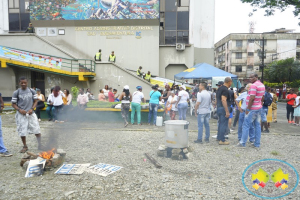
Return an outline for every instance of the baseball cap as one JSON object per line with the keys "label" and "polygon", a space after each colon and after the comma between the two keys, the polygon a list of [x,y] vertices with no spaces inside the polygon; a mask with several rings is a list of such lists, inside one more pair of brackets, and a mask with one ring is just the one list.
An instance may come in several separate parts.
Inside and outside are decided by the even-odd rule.
{"label": "baseball cap", "polygon": [[224,84],[224,82],[223,81],[219,81],[216,85],[216,86],[220,86]]}
{"label": "baseball cap", "polygon": [[129,86],[127,84],[126,86],[125,84],[124,89],[129,90]]}
{"label": "baseball cap", "polygon": [[182,90],[186,90],[186,87],[183,85],[179,86],[184,89]]}
{"label": "baseball cap", "polygon": [[141,90],[142,90],[142,86],[137,86],[136,89]]}

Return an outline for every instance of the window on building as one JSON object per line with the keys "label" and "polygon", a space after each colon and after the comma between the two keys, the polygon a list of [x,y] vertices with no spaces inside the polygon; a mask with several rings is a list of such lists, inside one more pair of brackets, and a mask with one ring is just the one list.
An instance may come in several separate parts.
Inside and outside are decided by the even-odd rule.
{"label": "window on building", "polygon": [[[263,40],[259,40],[260,47],[261,46],[263,45]],[[268,40],[264,39],[264,46],[267,46],[267,41]]]}
{"label": "window on building", "polygon": [[30,22],[30,17],[29,0],[10,0],[8,1],[9,5],[9,31],[15,32],[25,31],[28,26]]}
{"label": "window on building", "polygon": [[297,46],[300,46],[300,39],[297,39]]}
{"label": "window on building", "polygon": [[182,43],[189,44],[189,0],[160,0],[160,36],[160,45],[174,45],[177,43]]}
{"label": "window on building", "polygon": [[254,52],[248,52],[248,56],[254,56]]}
{"label": "window on building", "polygon": [[296,59],[300,59],[300,52],[296,52]]}
{"label": "window on building", "polygon": [[248,39],[248,43],[254,43],[254,40],[252,39]]}
{"label": "window on building", "polygon": [[238,72],[242,72],[242,66],[236,66],[236,70],[234,71]]}
{"label": "window on building", "polygon": [[236,47],[242,47],[243,41],[241,40],[236,40]]}
{"label": "window on building", "polygon": [[242,59],[242,52],[237,52],[235,53],[236,55],[236,59]]}
{"label": "window on building", "polygon": [[253,65],[248,65],[247,67],[247,71],[253,71]]}

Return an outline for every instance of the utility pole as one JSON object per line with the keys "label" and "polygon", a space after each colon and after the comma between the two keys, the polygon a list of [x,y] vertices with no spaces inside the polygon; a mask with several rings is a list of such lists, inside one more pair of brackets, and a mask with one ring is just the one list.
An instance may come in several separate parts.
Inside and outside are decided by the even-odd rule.
{"label": "utility pole", "polygon": [[262,43],[262,74],[261,78],[262,84],[264,80],[264,75],[263,77],[264,73],[264,62],[265,54],[264,45],[265,47],[264,42],[264,38],[263,36]]}

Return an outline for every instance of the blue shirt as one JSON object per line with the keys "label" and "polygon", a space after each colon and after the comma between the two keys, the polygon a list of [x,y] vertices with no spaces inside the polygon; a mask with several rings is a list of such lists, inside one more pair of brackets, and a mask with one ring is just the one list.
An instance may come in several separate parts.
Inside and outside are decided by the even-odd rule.
{"label": "blue shirt", "polygon": [[155,104],[159,104],[159,98],[161,97],[161,93],[158,91],[153,91],[153,89],[150,93],[150,99],[149,103]]}

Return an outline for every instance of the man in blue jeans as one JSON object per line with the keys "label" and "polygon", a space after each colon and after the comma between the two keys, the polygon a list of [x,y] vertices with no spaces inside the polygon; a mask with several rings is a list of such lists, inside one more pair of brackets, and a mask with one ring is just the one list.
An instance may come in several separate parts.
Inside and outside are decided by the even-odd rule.
{"label": "man in blue jeans", "polygon": [[199,87],[199,91],[197,95],[197,101],[195,107],[195,116],[197,117],[198,121],[198,139],[193,142],[202,144],[203,130],[203,123],[205,127],[205,142],[209,142],[210,130],[209,122],[210,116],[211,96],[211,94],[206,90],[207,86],[207,83],[203,82],[204,83],[200,83]]}
{"label": "man in blue jeans", "polygon": [[[238,139],[240,142],[242,135],[242,128],[245,117],[245,112],[247,108],[246,101],[248,94],[248,92],[252,84],[250,83],[245,87],[246,91],[245,91],[239,95],[236,99],[236,105],[237,105],[240,112],[238,123]],[[254,136],[255,138],[254,132],[254,128],[253,123],[249,130],[249,134],[250,140],[249,138],[250,143],[254,144]],[[241,101],[241,105],[240,107],[240,103]]]}
{"label": "man in blue jeans", "polygon": [[229,109],[230,109],[230,96],[228,89],[232,84],[232,80],[230,77],[226,77],[224,82],[225,82],[217,91],[216,95],[217,105],[217,113],[219,118],[218,129],[217,141],[219,141],[219,145],[229,145],[229,142],[225,140],[225,134],[228,128],[228,124],[230,113]]}
{"label": "man in blue jeans", "polygon": [[265,92],[265,87],[258,79],[258,75],[256,74],[251,74],[249,79],[252,84],[250,87],[249,94],[246,100],[247,108],[246,107],[245,117],[242,129],[242,135],[241,140],[238,144],[237,147],[245,147],[248,139],[249,131],[250,127],[254,124],[255,130],[255,135],[254,139],[255,139],[253,146],[257,148],[260,147],[261,132],[261,128],[260,124],[262,108],[262,99]]}
{"label": "man in blue jeans", "polygon": [[7,150],[4,145],[2,133],[2,123],[1,114],[4,108],[4,103],[0,92],[0,156],[3,157],[9,157],[13,155],[11,154],[7,151]]}

